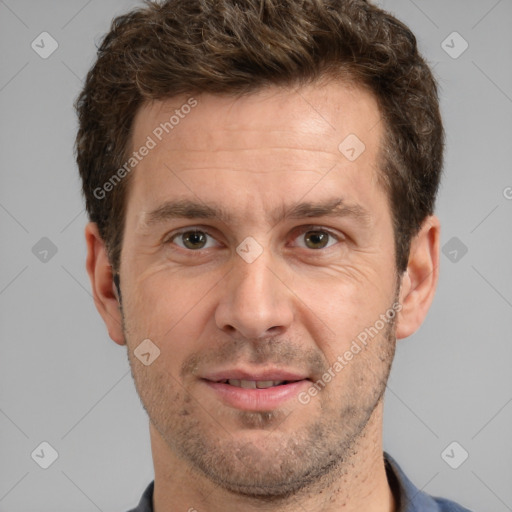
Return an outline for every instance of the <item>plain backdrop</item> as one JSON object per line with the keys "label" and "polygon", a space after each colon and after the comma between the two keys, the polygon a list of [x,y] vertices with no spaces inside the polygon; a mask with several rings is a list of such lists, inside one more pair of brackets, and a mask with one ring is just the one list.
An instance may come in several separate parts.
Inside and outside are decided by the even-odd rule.
{"label": "plain backdrop", "polygon": [[[125,511],[136,504],[153,475],[147,417],[141,406],[129,372],[126,349],[111,341],[93,302],[85,266],[84,226],[87,221],[72,149],[77,126],[72,104],[95,57],[96,47],[114,17],[140,3],[126,0],[0,0],[0,236],[0,512]],[[512,165],[512,0],[387,0],[379,3],[410,26],[438,79],[447,137],[445,172],[436,209],[442,223],[441,273],[437,294],[424,326],[410,338],[399,341],[385,400],[384,448],[395,458],[415,484],[429,494],[448,497],[475,511],[512,511],[512,373]],[[39,466],[37,456],[43,442],[49,443],[59,456],[47,470]],[[39,54],[50,51],[57,44],[57,49],[45,59]],[[44,38],[37,51],[31,44]]]}

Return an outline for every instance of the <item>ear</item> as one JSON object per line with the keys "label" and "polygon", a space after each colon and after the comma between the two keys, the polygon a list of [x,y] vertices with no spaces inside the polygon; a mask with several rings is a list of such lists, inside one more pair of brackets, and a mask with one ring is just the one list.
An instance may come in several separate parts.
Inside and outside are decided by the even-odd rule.
{"label": "ear", "polygon": [[86,267],[90,280],[94,299],[96,307],[103,319],[105,323],[111,339],[120,345],[125,345],[125,341],[122,326],[122,319],[120,306],[114,284],[112,274],[112,268],[109,261],[107,251],[104,242],[99,233],[98,228],[96,223],[89,222],[85,228],[85,235],[87,247],[87,256]]}
{"label": "ear", "polygon": [[400,291],[400,301],[402,308],[398,316],[396,332],[397,339],[406,338],[415,332],[423,322],[431,305],[437,286],[439,271],[440,222],[436,216],[430,216],[425,219],[419,232],[411,242],[408,266],[403,276]]}

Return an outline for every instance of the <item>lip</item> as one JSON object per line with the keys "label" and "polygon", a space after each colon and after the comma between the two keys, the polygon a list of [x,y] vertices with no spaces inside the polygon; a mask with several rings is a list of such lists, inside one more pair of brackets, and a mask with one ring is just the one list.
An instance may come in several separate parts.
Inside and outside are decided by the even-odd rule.
{"label": "lip", "polygon": [[[275,369],[270,369],[252,372],[236,369],[215,372],[203,377],[201,381],[211,390],[218,400],[228,406],[239,410],[250,411],[272,411],[282,406],[288,401],[297,397],[300,392],[311,386],[311,380],[305,376],[295,372]],[[263,389],[250,389],[238,387],[222,382],[229,379],[261,381],[293,381],[285,384]]]}
{"label": "lip", "polygon": [[278,381],[294,381],[307,380],[308,376],[307,375],[291,371],[273,368],[269,368],[264,370],[245,370],[239,369],[223,370],[203,375],[202,378],[212,382],[218,382],[231,379],[263,381],[267,380]]}

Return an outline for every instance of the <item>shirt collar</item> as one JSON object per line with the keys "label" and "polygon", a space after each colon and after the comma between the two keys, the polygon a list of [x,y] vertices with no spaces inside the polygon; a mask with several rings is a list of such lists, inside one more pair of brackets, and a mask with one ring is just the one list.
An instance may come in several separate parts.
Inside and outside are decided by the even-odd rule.
{"label": "shirt collar", "polygon": [[432,497],[418,489],[405,474],[396,461],[388,453],[384,451],[384,458],[387,477],[389,485],[395,497],[396,505],[396,512],[415,512],[420,510],[423,512],[439,512],[439,507]]}

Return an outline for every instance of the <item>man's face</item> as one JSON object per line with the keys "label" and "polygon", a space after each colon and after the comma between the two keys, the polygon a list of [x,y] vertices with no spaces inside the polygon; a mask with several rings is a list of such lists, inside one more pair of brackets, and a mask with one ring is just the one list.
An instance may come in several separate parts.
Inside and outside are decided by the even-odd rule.
{"label": "man's face", "polygon": [[[384,129],[375,99],[368,93],[336,82],[293,89],[271,89],[238,99],[208,95],[195,96],[198,104],[159,142],[153,131],[188,100],[187,96],[146,105],[135,116],[132,150],[140,148],[150,136],[158,143],[135,168],[128,201],[120,271],[123,305],[123,329],[136,386],[154,428],[170,451],[222,487],[248,495],[281,495],[298,489],[348,459],[382,397],[394,353],[394,322],[379,322],[396,300],[397,282],[391,212],[385,191],[378,182],[378,150]],[[164,204],[179,201],[220,210],[227,218],[202,216],[196,211],[194,219],[150,214]],[[148,337],[161,353],[148,367],[135,357],[134,350]],[[313,206],[330,205],[342,199],[338,215],[328,215]],[[368,342],[356,353],[353,343],[365,331]],[[355,142],[354,135],[365,144],[364,152]],[[322,379],[315,394],[311,385]]]}

